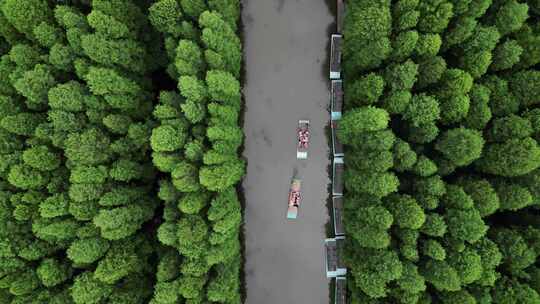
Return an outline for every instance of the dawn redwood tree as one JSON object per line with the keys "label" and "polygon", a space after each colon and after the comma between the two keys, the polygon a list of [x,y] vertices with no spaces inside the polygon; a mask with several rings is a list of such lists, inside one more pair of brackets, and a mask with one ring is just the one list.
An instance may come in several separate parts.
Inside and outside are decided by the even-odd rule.
{"label": "dawn redwood tree", "polygon": [[479,160],[477,162],[478,169],[482,172],[509,177],[517,176],[526,174],[534,170],[540,166],[540,149],[536,141],[528,136],[522,139],[511,139],[501,143],[495,143],[487,145],[485,149],[484,156]]}
{"label": "dawn redwood tree", "polygon": [[405,109],[403,113],[403,118],[409,121],[414,126],[420,126],[428,124],[434,122],[440,118],[440,107],[438,101],[434,97],[423,94],[419,95],[413,95],[408,105]]}
{"label": "dawn redwood tree", "polygon": [[[519,303],[536,303],[538,291],[534,264],[538,258],[537,206],[540,198],[537,155],[540,125],[538,110],[538,69],[539,55],[538,6],[534,1],[446,0],[408,1],[360,1],[348,6],[345,20],[343,53],[345,110],[338,124],[338,138],[346,145],[345,200],[344,224],[349,238],[345,249],[353,258],[347,264],[353,282],[348,289],[351,303]],[[369,259],[372,254],[366,249],[395,250],[404,268],[401,277],[386,285],[373,276],[366,280],[370,273],[357,262]],[[381,221],[371,220],[374,216],[369,208],[377,208]],[[375,109],[364,119],[360,113],[368,113],[367,108]],[[377,113],[380,108],[386,112],[385,118]],[[392,215],[392,221],[388,221],[385,211]]]}
{"label": "dawn redwood tree", "polygon": [[440,136],[436,144],[435,148],[454,164],[457,166],[466,166],[470,164],[481,156],[482,150],[484,145],[484,141],[480,132],[464,128],[458,128],[456,129],[450,129]]}
{"label": "dawn redwood tree", "polygon": [[390,38],[392,24],[391,5],[389,1],[383,0],[381,1],[359,1],[351,2],[347,9],[347,14],[345,18],[343,58],[345,72],[353,75],[363,70],[377,67],[386,59],[390,56],[392,49]]}
{"label": "dawn redwood tree", "polygon": [[424,224],[425,220],[425,215],[422,209],[413,197],[406,195],[396,195],[392,194],[392,195],[386,197],[385,205],[393,216],[395,222],[400,228],[419,229]]}
{"label": "dawn redwood tree", "polygon": [[385,129],[388,125],[389,117],[388,113],[382,109],[371,107],[362,107],[352,111],[348,111],[339,122],[338,136],[340,140],[345,143],[349,143],[359,134],[368,131],[377,131]]}
{"label": "dawn redwood tree", "polygon": [[345,85],[350,87],[347,88],[348,94],[344,96],[345,100],[348,105],[367,105],[376,103],[382,95],[385,83],[383,78],[381,76],[374,73],[371,73],[361,78],[350,84],[346,81]]}
{"label": "dawn redwood tree", "polygon": [[10,24],[21,33],[28,35],[29,38],[33,38],[33,29],[43,22],[50,22],[52,18],[52,11],[46,1],[38,0],[24,1],[24,2],[12,0],[8,0],[3,2],[1,6],[2,13]]}

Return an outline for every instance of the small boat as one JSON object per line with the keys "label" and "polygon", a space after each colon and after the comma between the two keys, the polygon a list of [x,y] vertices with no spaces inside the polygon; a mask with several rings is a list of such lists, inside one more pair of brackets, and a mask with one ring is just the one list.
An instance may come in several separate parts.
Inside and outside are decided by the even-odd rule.
{"label": "small boat", "polygon": [[298,140],[297,149],[297,159],[307,159],[308,155],[308,152],[310,136],[309,126],[310,122],[309,120],[299,120],[298,124],[297,135]]}
{"label": "small boat", "polygon": [[290,219],[296,219],[298,215],[298,209],[300,204],[301,198],[301,191],[300,193],[301,185],[301,180],[296,178],[292,181],[289,194],[288,203],[287,218]]}

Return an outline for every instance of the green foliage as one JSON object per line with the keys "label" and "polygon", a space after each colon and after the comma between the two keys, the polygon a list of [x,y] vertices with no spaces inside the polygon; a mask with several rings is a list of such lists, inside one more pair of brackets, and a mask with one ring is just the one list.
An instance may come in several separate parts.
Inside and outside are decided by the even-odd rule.
{"label": "green foliage", "polygon": [[527,137],[531,135],[533,131],[531,123],[529,120],[513,114],[510,115],[494,119],[491,128],[489,129],[486,137],[491,141],[503,142],[514,138],[519,139]]}
{"label": "green foliage", "polygon": [[446,214],[446,221],[448,225],[448,231],[452,237],[458,240],[473,243],[477,241],[483,237],[487,231],[487,227],[481,218],[480,213],[475,209],[461,210],[453,209],[449,209]]}
{"label": "green foliage", "polygon": [[508,82],[498,77],[493,75],[489,75],[488,77],[485,77],[485,82],[483,83],[491,92],[489,103],[490,109],[494,116],[502,116],[517,112],[519,109],[519,105],[520,101],[510,92],[509,93]]}
{"label": "green foliage", "polygon": [[442,42],[440,35],[436,34],[424,34],[419,36],[419,39],[416,45],[415,52],[415,56],[436,56],[440,49]]}
{"label": "green foliage", "polygon": [[206,78],[206,82],[208,86],[208,93],[212,99],[220,101],[226,105],[230,105],[234,107],[239,107],[240,103],[240,84],[236,78],[230,73],[223,71],[213,70],[207,72]]}
{"label": "green foliage", "polygon": [[452,252],[447,259],[448,263],[455,269],[457,270],[460,280],[462,284],[469,284],[476,281],[481,277],[482,273],[482,269],[481,258],[479,254],[474,250],[470,249],[466,247],[463,251],[459,252]]}
{"label": "green foliage", "polygon": [[460,66],[466,71],[474,78],[478,78],[485,74],[492,62],[492,55],[490,51],[482,51],[474,53],[468,53],[463,56],[460,61]]}
{"label": "green foliage", "polygon": [[181,75],[190,75],[195,76],[200,73],[204,66],[203,64],[203,60],[201,51],[198,45],[192,41],[188,40],[180,40],[176,52],[175,65],[177,72]]}
{"label": "green foliage", "polygon": [[71,275],[68,265],[59,263],[56,259],[44,259],[41,263],[37,270],[37,274],[40,279],[42,284],[47,287],[51,287],[60,284],[68,279]]}
{"label": "green foliage", "polygon": [[72,48],[63,44],[57,43],[52,46],[49,53],[49,62],[57,69],[66,71],[70,72],[74,69],[73,65],[76,58],[76,56]]}
{"label": "green foliage", "polygon": [[416,26],[418,22],[419,16],[419,12],[414,9],[418,3],[414,3],[414,1],[403,1],[397,3],[393,10],[393,18],[397,20],[395,25],[398,30],[405,30]]}
{"label": "green foliage", "polygon": [[495,189],[500,199],[500,210],[511,210],[515,211],[527,207],[533,203],[533,198],[531,194],[528,189],[519,185],[515,184],[505,183],[500,181],[495,184]]}
{"label": "green foliage", "polygon": [[37,189],[43,186],[47,183],[48,179],[46,175],[26,165],[15,165],[10,168],[7,179],[13,186],[23,189]]}
{"label": "green foliage", "polygon": [[422,251],[423,249],[423,254],[433,259],[433,260],[442,261],[446,259],[446,252],[444,248],[440,243],[435,240],[431,239],[429,239],[423,244]]}
{"label": "green foliage", "polygon": [[484,141],[479,131],[463,128],[458,128],[456,129],[451,129],[445,132],[436,143],[436,149],[444,155],[448,159],[457,166],[466,166],[470,164],[481,156],[482,150],[484,145]]}
{"label": "green foliage", "polygon": [[374,298],[379,298],[383,297],[388,293],[387,284],[401,277],[403,273],[403,265],[400,261],[398,255],[395,251],[384,249],[360,249],[353,252],[348,252],[349,257],[347,259],[354,263],[353,269],[354,285],[367,295]]}
{"label": "green foliage", "polygon": [[437,95],[443,98],[447,98],[453,96],[458,96],[463,95],[468,93],[472,87],[473,81],[471,75],[464,71],[459,69],[446,69],[440,80],[441,88],[437,91]]}
{"label": "green foliage", "polygon": [[509,177],[522,175],[532,171],[540,166],[540,149],[535,140],[529,137],[521,139],[511,139],[501,143],[487,144],[484,150],[483,157],[476,162],[478,169],[482,172]]}
{"label": "green foliage", "polygon": [[469,52],[478,53],[484,51],[489,51],[493,50],[500,39],[501,35],[496,27],[490,26],[477,26],[474,31],[472,36],[463,44],[462,48],[465,53]]}
{"label": "green foliage", "polygon": [[24,151],[22,156],[25,163],[26,164],[38,170],[43,171],[51,171],[59,167],[61,162],[59,156],[51,151],[47,146],[37,146],[31,148]]}
{"label": "green foliage", "polygon": [[240,15],[240,1],[236,0],[209,0],[208,3],[209,9],[215,11],[220,12],[224,20],[230,25],[232,29],[236,29],[237,23],[239,19]]}
{"label": "green foliage", "polygon": [[117,20],[112,16],[106,14],[98,10],[92,10],[87,17],[88,25],[97,31],[102,33],[113,38],[121,38],[129,36],[129,30],[127,26],[123,23]]}
{"label": "green foliage", "polygon": [[520,103],[525,106],[530,106],[538,103],[538,99],[540,98],[540,89],[537,87],[540,82],[540,71],[534,70],[527,70],[525,71],[521,71],[517,73],[510,79],[509,84],[513,94],[518,98]]}
{"label": "green foliage", "polygon": [[[372,207],[368,207],[358,208],[358,210],[351,210],[352,214],[347,214],[347,221],[345,227],[347,233],[353,237],[361,246],[371,248],[385,248],[389,246],[390,238],[387,231],[393,223],[393,216],[388,210],[381,206],[374,206]],[[370,217],[366,217],[366,215],[370,215]]]}
{"label": "green foliage", "polygon": [[[538,203],[538,145],[540,120],[537,112],[539,79],[537,65],[540,52],[537,1],[446,0],[407,1],[381,1],[358,1],[348,5],[344,31],[343,66],[345,77],[345,111],[338,125],[338,139],[346,145],[345,198],[348,205],[344,214],[345,229],[352,238],[346,245],[348,271],[353,281],[349,288],[352,303],[526,303],[525,295],[535,303],[534,281],[527,270],[537,258],[538,230],[526,226],[539,223],[535,210]],[[403,275],[391,284],[380,284],[375,276],[366,281],[371,272],[360,264],[375,253],[367,250],[399,250],[398,258],[404,265]],[[366,106],[376,104],[386,111],[387,119],[370,112],[369,119],[360,117]],[[507,292],[494,291],[501,286],[506,283]]]}
{"label": "green foliage", "polygon": [[426,218],[424,223],[422,227],[421,228],[421,232],[427,235],[435,237],[441,237],[446,233],[447,229],[447,227],[443,217],[436,213],[428,213],[425,218]]}
{"label": "green foliage", "polygon": [[206,1],[200,0],[180,0],[180,4],[182,8],[183,11],[189,16],[195,19],[198,18],[201,13],[207,9],[205,2]]}
{"label": "green foliage", "polygon": [[45,103],[47,96],[48,90],[53,87],[56,83],[54,76],[53,76],[51,67],[47,65],[39,64],[36,64],[32,70],[27,71],[22,74],[22,77],[18,78],[13,85],[16,90],[27,99],[26,103],[32,109],[40,107]]}
{"label": "green foliage", "polygon": [[[231,17],[235,17],[228,14],[224,18],[228,18],[228,22],[223,19],[222,15],[213,11],[204,11],[199,18],[199,24],[202,29],[202,34],[201,39],[204,45],[207,49],[204,56],[208,59],[214,58],[209,61],[213,68],[220,67],[225,71],[230,73],[237,78],[240,76],[240,67],[242,58],[240,40],[238,36],[234,33],[235,27],[231,25],[232,23]],[[217,1],[212,3],[217,5]],[[216,65],[216,62],[221,63]],[[226,3],[219,1],[223,4]]]}
{"label": "green foliage", "polygon": [[509,34],[520,29],[525,22],[528,17],[528,5],[524,3],[519,3],[516,1],[509,1],[501,6],[498,11],[495,17],[495,23],[499,32],[503,35]]}
{"label": "green foliage", "polygon": [[102,301],[106,300],[113,290],[112,286],[101,282],[94,278],[92,272],[84,272],[75,278],[73,286],[71,289],[71,294],[73,301],[77,304],[88,303],[92,303],[96,304]]}
{"label": "green foliage", "polygon": [[182,148],[185,143],[185,138],[186,136],[183,130],[179,130],[170,125],[163,125],[156,128],[152,131],[151,142],[152,150],[160,152],[170,152]]}
{"label": "green foliage", "polygon": [[347,9],[347,13],[345,17],[343,60],[346,74],[353,75],[364,69],[368,69],[378,67],[384,60],[388,58],[392,51],[391,43],[389,38],[392,24],[392,18],[390,8],[390,1],[373,1],[364,0],[351,2]]}
{"label": "green foliage", "polygon": [[382,107],[390,114],[396,114],[405,112],[410,101],[412,97],[411,93],[407,91],[394,91],[387,96],[383,101]]}
{"label": "green foliage", "polygon": [[415,31],[405,31],[398,34],[392,42],[392,46],[393,50],[391,56],[395,61],[399,61],[403,60],[407,58],[411,55],[417,44],[419,37],[418,33]]}
{"label": "green foliage", "polygon": [[479,211],[481,216],[484,217],[488,216],[492,214],[499,209],[500,203],[499,197],[495,190],[489,182],[485,180],[469,178],[470,179],[465,179],[459,182],[460,185],[467,194],[474,202],[474,207]]}
{"label": "green foliage", "polygon": [[430,176],[437,172],[438,169],[436,164],[431,160],[423,155],[421,155],[417,160],[416,164],[415,165],[412,169],[413,172],[418,175],[421,176],[425,177]]}
{"label": "green foliage", "polygon": [[416,81],[416,76],[418,72],[418,65],[411,60],[407,60],[406,62],[400,64],[396,64],[390,65],[385,69],[384,76],[387,85],[389,89],[393,91],[406,90],[410,90],[413,86]]}
{"label": "green foliage", "polygon": [[113,284],[130,273],[136,271],[140,266],[140,262],[137,255],[133,253],[133,248],[129,248],[130,246],[126,244],[121,244],[128,248],[112,247],[105,256],[99,263],[94,273],[94,278],[102,282],[109,284]]}
{"label": "green foliage", "polygon": [[472,209],[474,202],[461,187],[450,184],[446,186],[446,193],[442,198],[442,202],[445,208],[466,209]]}
{"label": "green foliage", "polygon": [[90,264],[100,259],[106,253],[109,248],[109,242],[101,237],[91,237],[89,238],[85,238],[74,241],[67,250],[67,254],[70,259],[77,264]]}
{"label": "green foliage", "polygon": [[493,299],[500,303],[518,303],[535,304],[540,303],[540,296],[538,292],[532,289],[529,285],[521,283],[515,278],[511,279],[507,277],[498,280],[496,287],[494,289]]}
{"label": "green foliage", "polygon": [[179,78],[178,87],[180,92],[186,99],[191,100],[195,102],[201,102],[205,100],[207,96],[207,89],[202,81],[193,76],[182,76]]}
{"label": "green foliage", "polygon": [[403,114],[403,118],[410,121],[412,125],[417,127],[423,125],[433,122],[439,119],[440,115],[440,109],[439,104],[436,99],[427,95],[423,94],[421,95],[413,95],[413,96],[404,113]]}
{"label": "green foliage", "polygon": [[140,87],[133,81],[122,75],[114,69],[90,67],[86,76],[86,79],[91,92],[97,95],[118,94],[131,94],[135,95],[139,93]]}
{"label": "green foliage", "polygon": [[76,81],[71,81],[66,83],[60,84],[52,88],[48,92],[48,101],[51,108],[63,110],[71,112],[78,112],[84,110],[84,101],[88,99],[87,93],[84,86]]}
{"label": "green foliage", "polygon": [[490,95],[491,91],[485,86],[475,84],[471,90],[469,94],[470,98],[470,104],[468,113],[464,120],[464,125],[468,128],[476,129],[480,130],[484,128],[491,119],[493,115],[489,106]]}
{"label": "green foliage", "polygon": [[[0,303],[168,303],[172,301],[237,303],[240,299],[240,247],[238,235],[243,213],[233,188],[244,175],[245,165],[236,152],[243,142],[243,134],[238,125],[241,107],[240,66],[242,57],[237,25],[240,14],[238,1],[156,1],[145,3],[130,0],[58,1],[0,1],[0,149],[2,188],[0,203],[3,257],[0,287]],[[178,82],[179,91],[163,91],[170,84],[160,76],[165,71]],[[178,221],[190,214],[196,219],[188,224]],[[227,194],[218,200],[217,190]],[[154,167],[163,172],[157,176]]]}
{"label": "green foliage", "polygon": [[420,17],[419,22],[417,28],[423,32],[440,33],[447,27],[451,17],[453,16],[453,6],[450,2],[446,1],[420,1],[418,8],[420,12]]}
{"label": "green foliage", "polygon": [[463,43],[464,42],[473,35],[475,29],[478,23],[474,17],[466,16],[462,16],[464,17],[459,17],[453,22],[453,26],[446,31],[444,38],[444,43],[446,48]]}
{"label": "green foliage", "polygon": [[392,149],[393,156],[394,162],[394,168],[398,171],[402,171],[412,169],[413,165],[417,162],[417,154],[413,151],[408,143],[402,140],[397,140],[394,145]]}
{"label": "green foliage", "polygon": [[422,273],[426,281],[434,286],[437,290],[444,291],[456,291],[460,289],[460,280],[459,275],[455,269],[450,266],[447,262],[443,261],[432,260],[428,260],[425,264],[421,269],[421,273]]}
{"label": "green foliage", "polygon": [[245,163],[240,160],[235,160],[235,161],[223,163],[224,164],[209,166],[203,166],[199,172],[199,176],[200,184],[209,190],[214,191],[221,191],[239,182],[244,174],[245,170]]}
{"label": "green foliage", "polygon": [[58,194],[49,197],[40,203],[39,207],[40,215],[45,218],[49,218],[67,215],[68,211],[69,201],[66,195]]}
{"label": "green foliage", "polygon": [[100,229],[102,237],[111,240],[117,240],[123,238],[132,234],[146,221],[152,216],[153,209],[151,205],[149,206],[130,205],[125,207],[120,207],[108,210],[106,209],[100,210],[99,214],[93,219],[94,225]]}
{"label": "green foliage", "polygon": [[522,271],[536,262],[537,254],[533,248],[529,246],[528,241],[520,232],[523,232],[516,229],[500,228],[489,232],[491,237],[498,247],[502,255],[502,267],[512,275],[518,277],[526,276],[527,275]]}
{"label": "green foliage", "polygon": [[181,192],[191,192],[196,191],[200,189],[200,185],[198,179],[198,169],[193,165],[187,162],[178,162],[174,167],[171,173],[172,181],[173,185]]}
{"label": "green foliage", "polygon": [[436,175],[431,177],[425,178],[415,179],[413,186],[415,193],[422,195],[430,195],[439,197],[444,195],[446,193],[446,189],[445,184],[439,176]]}
{"label": "green foliage", "polygon": [[180,21],[182,20],[182,15],[181,8],[178,1],[172,0],[161,0],[153,3],[149,10],[149,19],[153,26],[159,31],[164,33],[168,33],[175,36],[179,35],[181,31]]}
{"label": "green foliage", "polygon": [[9,52],[9,59],[19,67],[26,69],[32,69],[34,65],[38,64],[41,60],[40,56],[41,56],[40,50],[32,47],[32,46],[25,44],[18,44],[13,46]]}
{"label": "green foliage", "polygon": [[394,174],[389,172],[368,174],[368,172],[357,172],[349,169],[345,174],[345,186],[349,191],[358,192],[364,192],[379,197],[383,197],[393,192],[397,191],[397,187],[399,186],[399,180]]}
{"label": "green foliage", "polygon": [[66,157],[70,160],[85,165],[93,165],[107,162],[111,156],[109,150],[110,140],[100,129],[92,128],[80,133],[71,133],[66,140],[65,144],[66,146]]}
{"label": "green foliage", "polygon": [[392,214],[396,224],[402,228],[418,229],[424,224],[425,220],[425,215],[422,209],[418,204],[415,199],[409,196],[405,195],[390,195],[385,202],[385,204],[388,209]]}
{"label": "green foliage", "polygon": [[361,133],[368,131],[376,131],[385,129],[388,125],[389,117],[388,113],[382,109],[371,107],[363,107],[347,112],[343,117],[339,124],[338,134],[339,140],[345,143],[349,143]]}
{"label": "green foliage", "polygon": [[[132,71],[139,72],[143,72],[145,56],[146,56],[145,49],[136,41],[127,39],[115,40],[111,40],[99,33],[81,36],[81,46],[83,50],[89,58],[99,63],[109,66],[118,65]],[[102,77],[113,76],[111,75],[103,75]]]}
{"label": "green foliage", "polygon": [[369,171],[384,172],[392,168],[393,164],[393,154],[389,151],[377,151],[373,152],[360,152],[349,157],[348,156],[346,161],[347,165],[356,170],[365,171]]}
{"label": "green foliage", "polygon": [[19,1],[15,0],[6,0],[1,4],[1,9],[5,17],[18,31],[27,35],[31,38],[33,37],[33,29],[41,23],[50,21],[52,16],[52,12],[46,1],[40,0]]}
{"label": "green foliage", "polygon": [[[381,76],[371,73],[355,81],[347,88],[348,94],[344,96],[346,103],[360,106],[365,105],[376,103],[383,92],[384,86],[384,80]],[[347,82],[345,85],[349,85]]]}
{"label": "green foliage", "polygon": [[393,145],[396,138],[391,130],[386,129],[386,130],[375,131],[371,132],[364,132],[360,134],[354,142],[351,144],[354,145],[362,150],[369,151],[382,151],[391,149]]}
{"label": "green foliage", "polygon": [[432,84],[436,83],[441,78],[445,71],[447,66],[445,61],[442,57],[438,56],[431,57],[423,58],[418,62],[418,79],[415,86],[421,87],[425,87]]}
{"label": "green foliage", "polygon": [[523,49],[516,40],[507,40],[507,41],[497,46],[494,51],[493,57],[493,61],[490,67],[490,69],[494,71],[498,71],[512,68],[516,64],[520,61],[521,54],[523,53]]}

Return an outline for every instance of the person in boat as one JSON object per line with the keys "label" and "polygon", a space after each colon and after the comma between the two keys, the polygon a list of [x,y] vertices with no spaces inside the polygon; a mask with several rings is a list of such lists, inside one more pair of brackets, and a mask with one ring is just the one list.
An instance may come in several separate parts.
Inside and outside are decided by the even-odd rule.
{"label": "person in boat", "polygon": [[300,193],[298,192],[293,192],[292,195],[291,199],[292,199],[290,203],[294,206],[298,206],[298,204],[300,200]]}
{"label": "person in boat", "polygon": [[305,147],[307,148],[309,141],[309,131],[305,129],[302,129],[298,131],[298,133],[299,143],[301,147]]}

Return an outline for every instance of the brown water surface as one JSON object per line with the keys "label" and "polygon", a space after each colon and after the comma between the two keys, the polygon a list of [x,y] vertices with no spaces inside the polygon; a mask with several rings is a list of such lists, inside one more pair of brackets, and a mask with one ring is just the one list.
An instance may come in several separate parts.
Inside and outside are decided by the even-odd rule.
{"label": "brown water surface", "polygon": [[[245,222],[247,304],[327,304],[329,300],[328,280],[325,276],[323,243],[328,216],[326,206],[328,178],[328,145],[324,130],[329,118],[328,108],[329,96],[327,73],[321,76],[321,69],[327,63],[328,28],[335,21],[324,0],[243,0],[243,11],[245,60],[245,88],[246,108],[244,125],[246,136],[244,156],[248,159],[247,175],[243,184],[246,199]],[[302,190],[303,196],[298,220],[286,220],[288,190],[295,171],[302,180]],[[299,119],[309,119],[311,123],[311,143],[308,160],[296,160],[296,128]]]}

